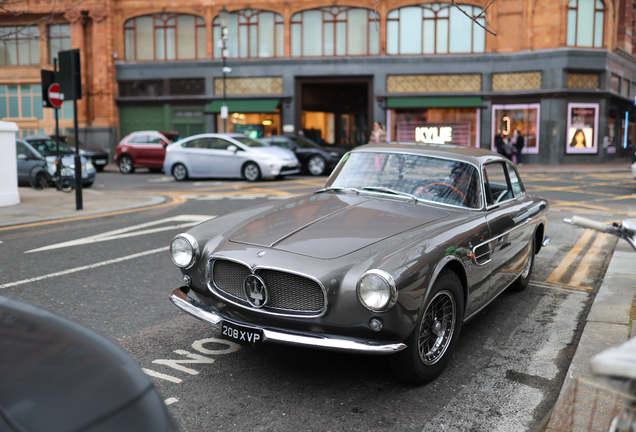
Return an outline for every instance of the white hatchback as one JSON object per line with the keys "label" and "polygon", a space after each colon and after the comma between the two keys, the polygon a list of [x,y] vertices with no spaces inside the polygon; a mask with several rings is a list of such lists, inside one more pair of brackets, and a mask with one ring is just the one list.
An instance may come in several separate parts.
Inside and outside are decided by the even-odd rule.
{"label": "white hatchback", "polygon": [[299,173],[300,165],[294,153],[289,150],[274,146],[270,146],[266,143],[252,139],[242,134],[223,134],[207,133],[192,136],[173,143],[167,147],[164,162],[164,173],[173,175],[176,180],[181,181],[190,178],[244,178],[249,181],[256,181],[262,178],[270,178]]}

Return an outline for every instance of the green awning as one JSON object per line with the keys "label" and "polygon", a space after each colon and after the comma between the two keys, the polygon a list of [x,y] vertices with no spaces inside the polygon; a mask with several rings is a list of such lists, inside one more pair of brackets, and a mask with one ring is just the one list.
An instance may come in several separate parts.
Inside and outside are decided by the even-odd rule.
{"label": "green awning", "polygon": [[[281,99],[228,99],[226,102],[229,113],[275,113]],[[223,100],[214,100],[203,110],[207,113],[219,113],[223,104]]]}
{"label": "green awning", "polygon": [[484,105],[481,97],[471,96],[466,96],[464,97],[391,97],[387,98],[386,107],[389,108],[482,108]]}

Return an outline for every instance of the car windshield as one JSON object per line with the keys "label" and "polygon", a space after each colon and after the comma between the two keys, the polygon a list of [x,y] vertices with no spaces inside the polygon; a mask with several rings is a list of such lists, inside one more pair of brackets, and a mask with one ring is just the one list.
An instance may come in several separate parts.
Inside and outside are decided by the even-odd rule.
{"label": "car windshield", "polygon": [[478,173],[476,167],[463,162],[412,154],[391,153],[357,152],[346,156],[334,180],[326,185],[329,188],[335,188],[354,189],[358,191],[411,195],[421,200],[436,202],[470,208],[477,208],[481,207],[478,188]]}
{"label": "car windshield", "polygon": [[[31,144],[38,152],[44,156],[53,156],[57,155],[56,148],[56,141],[47,139],[45,140],[38,140],[34,142],[31,142]],[[63,144],[61,139],[60,141],[60,153],[63,155],[70,154],[74,154],[74,150],[72,150],[68,147]]]}
{"label": "car windshield", "polygon": [[232,138],[250,147],[269,147],[269,144],[265,143],[265,142],[253,139],[246,136],[233,136]]}
{"label": "car windshield", "polygon": [[320,146],[312,141],[303,137],[299,137],[295,136],[293,137],[289,137],[292,141],[296,143],[299,147],[305,149],[320,148]]}

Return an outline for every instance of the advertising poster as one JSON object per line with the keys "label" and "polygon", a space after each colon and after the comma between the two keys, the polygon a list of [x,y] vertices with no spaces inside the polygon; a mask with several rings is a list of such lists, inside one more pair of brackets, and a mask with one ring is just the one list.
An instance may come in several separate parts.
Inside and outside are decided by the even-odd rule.
{"label": "advertising poster", "polygon": [[597,133],[599,104],[569,103],[568,108],[567,138],[566,147],[566,154],[596,154],[598,150]]}

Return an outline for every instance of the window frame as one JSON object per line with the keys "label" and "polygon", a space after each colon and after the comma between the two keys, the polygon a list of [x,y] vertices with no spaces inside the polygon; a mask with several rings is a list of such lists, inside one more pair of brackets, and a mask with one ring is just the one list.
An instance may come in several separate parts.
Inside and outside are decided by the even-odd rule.
{"label": "window frame", "polygon": [[[206,59],[206,54],[199,58],[199,43],[205,44],[207,52],[207,26],[204,18],[196,14],[182,13],[161,13],[135,16],[130,18],[125,21],[123,30],[124,36],[124,59],[127,61],[185,61]],[[194,57],[190,58],[179,58],[178,35],[179,31],[178,22],[178,16],[194,16]],[[137,19],[147,17],[152,18],[153,58],[140,60],[138,57]],[[134,53],[133,58],[128,58],[128,50],[126,40],[126,31],[133,31],[133,37]],[[167,35],[169,29],[174,29],[174,58],[168,58],[168,51],[169,41]],[[157,38],[156,34],[157,30],[163,30],[163,58],[157,58],[158,49]],[[198,32],[200,28],[205,29],[206,33],[201,41],[199,41]],[[174,18],[174,24],[167,23]]]}
{"label": "window frame", "polygon": [[[237,56],[227,58],[280,58],[285,56],[285,50],[284,46],[285,40],[285,18],[279,13],[271,10],[253,9],[248,8],[229,12],[237,16],[236,40],[237,52]],[[259,28],[260,22],[260,15],[263,13],[272,13],[274,18],[273,25],[273,43],[272,56],[264,57],[260,56],[260,32]],[[221,30],[220,17],[216,16],[212,21],[212,39],[214,48],[213,51],[213,58],[222,58],[222,53],[218,45],[221,36]],[[242,26],[247,28],[246,56],[241,56],[241,33]],[[251,34],[250,29],[253,25],[255,27],[256,47],[256,55],[252,56],[250,51],[251,41]],[[282,40],[282,52],[279,53],[277,48],[279,43],[277,34],[278,26],[282,26],[283,33]],[[255,16],[256,22],[250,22]],[[218,28],[219,37],[216,36]],[[242,17],[246,22],[241,22]]]}
{"label": "window frame", "polygon": [[[48,52],[49,56],[48,63],[53,65],[53,59],[58,56],[53,57],[53,48],[51,42],[54,41],[58,41],[61,48],[55,52],[56,54],[63,50],[64,50],[64,40],[68,40],[68,49],[70,49],[71,35],[70,24],[62,23],[60,24],[51,24],[47,26],[47,32],[48,42],[47,40],[48,48]],[[52,27],[63,27],[68,28],[68,36],[52,36],[51,31]],[[58,61],[59,64],[59,58]]]}
{"label": "window frame", "polygon": [[[40,65],[41,62],[39,48],[39,44],[41,36],[38,25],[32,25],[34,24],[21,26],[17,25],[2,26],[2,39],[0,42],[5,46],[5,53],[4,57],[0,63],[0,67],[17,66],[33,66]],[[20,60],[20,43],[26,43],[28,46],[29,60],[25,63]],[[7,56],[9,51],[6,47],[10,45],[10,44],[15,46],[15,56],[16,54],[15,64],[7,64]],[[32,53],[32,41],[35,40],[37,45],[36,49]],[[35,34],[31,34],[33,28],[35,30]],[[6,29],[8,29],[9,34],[5,34]],[[26,36],[23,32],[27,32]]]}
{"label": "window frame", "polygon": [[[517,199],[514,193],[507,168],[509,162],[501,160],[492,160],[483,164],[482,169],[484,196],[486,211],[489,211],[500,207]],[[490,185],[490,181],[487,176],[486,169],[489,165],[494,165],[498,164],[502,166],[508,190],[512,196],[511,198],[497,202],[489,203],[488,199],[489,195],[492,199],[492,191]],[[518,178],[520,178],[517,173]]]}
{"label": "window frame", "polygon": [[[378,53],[371,53],[371,41],[369,31],[369,24],[375,22],[374,11],[365,7],[343,6],[327,6],[299,11],[290,17],[290,57],[299,58],[332,57],[354,56],[356,57],[380,55],[380,31],[378,30]],[[303,33],[303,13],[312,11],[320,11],[322,19],[321,30],[322,39],[321,42],[321,55],[305,55],[303,51],[304,46]],[[354,9],[359,9],[367,11],[366,40],[366,54],[349,54],[349,11]],[[327,24],[333,24],[333,54],[325,54],[325,28]],[[344,23],[346,27],[344,38],[345,54],[338,54],[338,46],[337,23]],[[293,55],[294,51],[292,45],[294,44],[293,33],[293,25],[300,25],[299,48],[300,55]],[[344,12],[345,19],[337,18]],[[325,18],[325,14],[331,15],[331,18]],[[335,13],[331,10],[335,8],[338,10]]]}
{"label": "window frame", "polygon": [[[589,48],[601,48],[605,47],[605,24],[607,8],[604,0],[593,0],[594,2],[594,7],[592,25],[592,45],[588,46],[578,45],[578,28],[579,6],[580,0],[576,0],[576,6],[570,6],[572,0],[568,2],[566,9],[566,46]],[[574,44],[570,45],[567,40],[568,34],[567,23],[568,25],[570,10],[575,12]],[[603,21],[601,24],[601,34],[602,38],[600,46],[595,46],[594,39],[596,32],[596,16],[598,12],[603,12]],[[604,8],[600,9],[596,6],[598,1],[600,1]]]}

